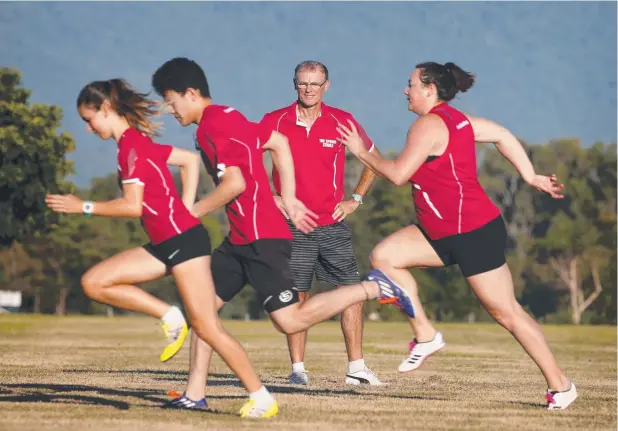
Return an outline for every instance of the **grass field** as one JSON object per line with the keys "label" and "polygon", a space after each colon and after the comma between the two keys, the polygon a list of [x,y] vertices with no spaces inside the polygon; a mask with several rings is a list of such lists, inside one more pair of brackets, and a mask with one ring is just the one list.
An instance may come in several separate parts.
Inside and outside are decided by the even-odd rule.
{"label": "grass field", "polygon": [[510,335],[495,325],[475,324],[441,324],[448,346],[410,375],[398,375],[396,368],[405,355],[409,334],[407,326],[401,323],[366,323],[364,356],[369,366],[389,385],[382,387],[350,387],[343,384],[347,364],[343,340],[338,324],[334,322],[321,324],[310,331],[305,363],[310,371],[311,386],[299,388],[286,383],[289,366],[285,339],[267,322],[225,322],[225,326],[240,339],[267,385],[279,400],[281,413],[277,418],[260,421],[239,419],[235,414],[245,400],[244,390],[220,359],[216,356],[207,393],[213,412],[173,411],[158,408],[170,389],[183,390],[188,360],[188,344],[167,364],[158,363],[158,358],[163,342],[155,321],[147,318],[59,317],[12,315],[0,317],[0,430],[143,430],[264,429],[274,430],[413,429],[527,429],[565,429],[616,430],[617,388],[616,327],[592,327],[550,326],[543,329],[562,366],[578,385],[580,397],[568,410],[549,412],[543,409],[545,384],[536,367]]}

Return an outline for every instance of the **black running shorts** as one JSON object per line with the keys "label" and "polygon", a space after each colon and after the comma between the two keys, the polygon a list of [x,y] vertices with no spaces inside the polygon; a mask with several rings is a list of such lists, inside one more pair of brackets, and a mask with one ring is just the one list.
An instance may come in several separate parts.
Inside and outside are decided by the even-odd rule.
{"label": "black running shorts", "polygon": [[246,245],[233,245],[227,238],[213,252],[211,265],[216,294],[225,302],[230,301],[247,284],[252,285],[259,295],[262,301],[264,309],[269,313],[298,302],[298,294],[290,268],[291,241],[284,239],[261,239]]}
{"label": "black running shorts", "polygon": [[500,267],[506,263],[505,252],[507,241],[507,231],[502,217],[499,216],[483,226],[467,233],[453,235],[433,241],[419,225],[420,230],[446,266],[457,264],[465,277],[469,277],[489,271]]}
{"label": "black running shorts", "polygon": [[211,245],[209,235],[204,226],[200,224],[184,232],[155,245],[149,243],[143,248],[160,261],[170,268],[197,257],[206,256],[210,255],[211,251]]}

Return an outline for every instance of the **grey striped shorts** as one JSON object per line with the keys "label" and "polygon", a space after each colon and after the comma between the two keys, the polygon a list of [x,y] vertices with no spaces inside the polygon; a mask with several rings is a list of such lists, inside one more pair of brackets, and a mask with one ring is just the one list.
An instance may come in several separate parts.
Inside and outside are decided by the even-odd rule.
{"label": "grey striped shorts", "polygon": [[299,291],[307,291],[311,288],[314,274],[318,280],[337,286],[356,284],[360,282],[360,276],[352,244],[352,234],[348,226],[342,222],[324,226],[319,226],[312,232],[306,235],[294,227],[292,223],[287,221],[293,235],[291,260],[290,265],[296,286]]}

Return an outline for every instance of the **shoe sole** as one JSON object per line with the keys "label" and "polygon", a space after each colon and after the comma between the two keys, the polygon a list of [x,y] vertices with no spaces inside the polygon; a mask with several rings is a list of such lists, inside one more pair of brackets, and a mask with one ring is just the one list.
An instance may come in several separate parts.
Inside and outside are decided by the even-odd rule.
{"label": "shoe sole", "polygon": [[383,382],[371,384],[372,383],[365,383],[358,381],[360,380],[353,379],[349,379],[349,381],[346,377],[345,383],[346,385],[357,386],[363,385],[370,386],[384,386],[388,384]]}
{"label": "shoe sole", "polygon": [[[383,275],[381,278],[381,281],[385,282],[398,289],[402,292],[402,295],[397,295],[390,298],[378,299],[379,304],[394,304],[398,301],[400,296],[404,296],[408,300],[413,311],[413,313],[411,316],[401,305],[397,305],[403,312],[411,318],[415,318],[416,314],[414,310],[414,305],[411,297],[407,291],[400,286],[383,272],[381,271]],[[378,280],[374,277],[373,279],[366,279],[369,281],[374,281],[379,284]],[[396,291],[393,289],[393,293]]]}
{"label": "shoe sole", "polygon": [[277,416],[279,412],[279,406],[277,402],[276,404],[270,407],[262,416],[256,417],[245,416],[243,411],[244,407],[240,411],[240,417],[244,419],[255,420],[264,419],[268,419]]}
{"label": "shoe sole", "polygon": [[578,395],[576,395],[570,403],[565,406],[561,407],[546,407],[546,410],[550,410],[548,411],[555,410],[564,410],[566,409],[577,399]]}
{"label": "shoe sole", "polygon": [[445,347],[446,344],[444,342],[443,345],[420,361],[420,363],[417,367],[410,370],[402,371],[397,370],[400,374],[404,374],[412,372],[417,370],[423,365],[425,361],[431,357],[433,355],[438,352]]}

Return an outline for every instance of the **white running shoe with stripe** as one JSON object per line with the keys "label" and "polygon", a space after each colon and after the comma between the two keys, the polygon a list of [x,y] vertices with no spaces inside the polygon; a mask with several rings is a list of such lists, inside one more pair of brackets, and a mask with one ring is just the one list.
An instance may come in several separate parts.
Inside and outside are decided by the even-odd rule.
{"label": "white running shoe with stripe", "polygon": [[372,370],[367,367],[363,368],[365,369],[352,373],[347,373],[345,383],[349,385],[360,385],[365,384],[378,386],[383,384]]}
{"label": "white running shoe with stripe", "polygon": [[398,371],[403,373],[413,371],[419,368],[429,356],[443,348],[445,344],[443,336],[440,332],[436,332],[433,340],[426,342],[419,343],[415,339],[410,342],[408,358],[401,362],[398,368]]}
{"label": "white running shoe with stripe", "polygon": [[570,404],[574,402],[578,395],[577,390],[574,384],[570,381],[570,386],[568,390],[562,392],[552,391],[548,390],[546,394],[547,405],[547,409],[550,410],[566,409]]}

